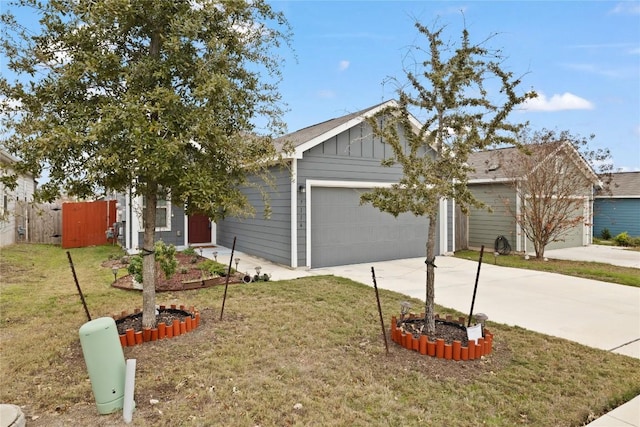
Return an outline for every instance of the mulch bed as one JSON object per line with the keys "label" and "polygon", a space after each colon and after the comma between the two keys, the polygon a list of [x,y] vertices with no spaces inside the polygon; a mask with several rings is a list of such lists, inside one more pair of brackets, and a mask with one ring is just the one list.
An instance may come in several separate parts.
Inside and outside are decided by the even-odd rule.
{"label": "mulch bed", "polygon": [[[435,326],[435,333],[430,337],[435,338],[444,339],[446,344],[452,344],[454,340],[460,341],[462,346],[468,346],[468,336],[465,326],[439,319],[436,319]],[[425,326],[425,322],[423,318],[415,318],[411,319],[405,319],[401,321],[401,324],[406,333],[410,333],[417,338],[423,334],[423,330]]]}
{"label": "mulch bed", "polygon": [[[173,274],[170,278],[166,278],[161,268],[156,263],[156,292],[180,291],[207,288],[212,286],[223,285],[226,283],[226,277],[218,277],[212,278],[202,271],[198,266],[208,259],[197,255],[189,255],[181,253],[177,253],[176,258],[179,264],[175,274]],[[140,290],[133,287],[133,276],[129,274],[123,275],[128,265],[124,263],[120,259],[106,261],[102,263],[102,267],[120,269],[119,276],[111,286],[126,290]],[[229,278],[229,283],[242,283],[243,274],[239,273],[234,273]]]}
{"label": "mulch bed", "polygon": [[[119,335],[125,334],[127,329],[132,329],[135,331],[142,331],[142,312],[141,312],[124,317],[115,321]],[[172,325],[174,319],[178,319],[181,323],[187,316],[191,316],[190,313],[183,310],[173,309],[162,309],[164,310],[159,310],[156,316],[156,324],[163,322],[167,325]]]}

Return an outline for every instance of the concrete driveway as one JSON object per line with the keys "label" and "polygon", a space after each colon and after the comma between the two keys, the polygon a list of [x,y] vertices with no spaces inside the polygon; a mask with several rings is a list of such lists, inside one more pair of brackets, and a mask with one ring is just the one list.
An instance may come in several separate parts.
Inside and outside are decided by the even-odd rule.
{"label": "concrete driveway", "polygon": [[551,259],[573,260],[580,261],[593,261],[607,263],[620,266],[637,268],[640,269],[640,251],[635,251],[616,246],[591,245],[589,246],[545,251],[545,256]]}

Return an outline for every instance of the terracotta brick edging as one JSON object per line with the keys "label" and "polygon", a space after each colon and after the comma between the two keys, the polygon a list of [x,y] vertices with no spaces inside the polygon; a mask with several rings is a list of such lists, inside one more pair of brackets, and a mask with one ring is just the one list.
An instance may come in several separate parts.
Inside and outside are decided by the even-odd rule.
{"label": "terracotta brick edging", "polygon": [[[418,339],[411,334],[406,334],[398,325],[396,316],[392,316],[391,323],[391,339],[399,345],[409,350],[416,351],[424,355],[458,361],[463,361],[479,359],[483,356],[491,354],[493,350],[493,335],[487,328],[483,328],[483,337],[479,338],[477,342],[469,341],[467,346],[462,346],[461,341],[454,341],[450,344],[446,344],[443,339],[437,339],[433,342],[425,335],[421,335]],[[462,317],[456,321],[451,318],[451,316],[447,316],[445,321],[465,325],[465,318]],[[435,319],[440,319],[438,314]]]}
{"label": "terracotta brick edging", "polygon": [[[119,335],[120,342],[123,347],[139,345],[145,342],[149,342],[176,337],[194,330],[200,325],[200,313],[192,306],[188,309],[183,305],[178,306],[173,304],[168,307],[164,305],[159,305],[159,311],[177,311],[184,315],[184,320],[174,319],[172,324],[166,324],[160,321],[155,328],[145,328],[141,331],[135,331],[132,329],[127,329],[125,333]],[[118,315],[112,315],[112,317],[117,323],[130,316],[141,315],[141,309],[137,308],[131,314],[125,311]]]}

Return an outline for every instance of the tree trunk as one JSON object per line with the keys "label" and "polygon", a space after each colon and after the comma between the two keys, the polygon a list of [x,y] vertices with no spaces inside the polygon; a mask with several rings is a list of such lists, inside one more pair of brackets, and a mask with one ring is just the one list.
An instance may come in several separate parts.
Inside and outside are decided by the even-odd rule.
{"label": "tree trunk", "polygon": [[534,241],[534,250],[535,248],[536,259],[543,259],[544,255],[544,251],[545,245],[541,242],[536,241],[535,243]]}
{"label": "tree trunk", "polygon": [[143,310],[142,323],[143,327],[154,328],[156,323],[155,306],[155,278],[156,274],[154,250],[155,238],[156,213],[157,199],[157,190],[151,190],[146,196],[146,208],[143,215],[144,225],[144,234],[142,251],[143,259]]}
{"label": "tree trunk", "polygon": [[434,300],[435,290],[434,286],[435,280],[435,255],[436,235],[437,219],[433,217],[429,217],[428,234],[426,248],[426,287],[425,310],[425,316],[426,334],[433,334],[435,331],[435,317]]}

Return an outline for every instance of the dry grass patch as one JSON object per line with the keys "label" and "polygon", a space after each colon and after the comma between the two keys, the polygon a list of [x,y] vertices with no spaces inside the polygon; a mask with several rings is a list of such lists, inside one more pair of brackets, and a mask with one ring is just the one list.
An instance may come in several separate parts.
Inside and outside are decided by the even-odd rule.
{"label": "dry grass patch", "polygon": [[[386,356],[380,333],[375,297],[371,288],[342,278],[326,276],[294,280],[230,285],[223,320],[219,321],[223,287],[158,295],[158,303],[181,303],[201,309],[202,325],[191,333],[176,338],[123,349],[127,358],[137,358],[134,425],[145,426],[207,425],[262,426],[298,425],[302,426],[437,425],[555,425],[578,426],[640,393],[640,361],[517,328],[491,323],[495,335],[494,354],[479,361],[455,362],[421,356],[390,343],[390,354]],[[53,246],[17,246],[4,249],[0,263],[2,324],[0,330],[2,379],[0,401],[22,405],[31,426],[84,425],[123,426],[121,413],[98,416],[78,338],[78,328],[86,321],[64,251]],[[79,278],[93,318],[141,306],[141,294],[110,288],[113,275],[99,264],[117,249],[109,246],[71,251]],[[394,292],[380,291],[386,321],[399,310],[399,303],[407,298]],[[47,258],[47,270],[40,270],[38,259]]]}

